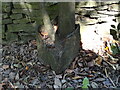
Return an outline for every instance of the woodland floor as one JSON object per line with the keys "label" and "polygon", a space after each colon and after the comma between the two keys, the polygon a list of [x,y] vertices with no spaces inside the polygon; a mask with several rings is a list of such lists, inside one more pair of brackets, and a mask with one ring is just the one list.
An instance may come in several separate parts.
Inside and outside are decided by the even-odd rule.
{"label": "woodland floor", "polygon": [[[72,90],[74,89],[72,88],[81,88],[86,82],[86,86],[87,84],[89,88],[120,88],[120,56],[116,57],[119,59],[117,63],[114,64],[108,61],[103,60],[102,57],[96,54],[91,51],[85,50],[80,50],[77,57],[75,58],[71,64],[68,69],[65,70],[62,74],[56,75],[54,71],[50,69],[50,67],[49,66],[45,66],[38,60],[37,55],[37,48],[35,40],[32,40],[27,43],[23,44],[19,44],[16,42],[11,43],[13,44],[7,45],[3,45],[2,47],[3,51],[2,54],[2,58],[0,64],[3,67],[0,67],[0,89],[2,88],[6,89],[7,88],[27,88],[31,89],[38,88],[47,89],[62,88],[66,88]],[[86,78],[86,79],[83,78],[87,77]],[[84,79],[84,84],[83,82]]]}

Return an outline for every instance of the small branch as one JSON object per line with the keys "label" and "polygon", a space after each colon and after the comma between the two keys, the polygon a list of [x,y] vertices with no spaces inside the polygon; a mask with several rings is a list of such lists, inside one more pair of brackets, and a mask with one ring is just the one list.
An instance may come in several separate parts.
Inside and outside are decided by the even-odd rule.
{"label": "small branch", "polygon": [[16,90],[14,85],[9,81],[9,83],[11,87],[12,88]]}
{"label": "small branch", "polygon": [[116,70],[115,66],[110,63],[111,62],[106,61],[104,57],[102,57],[104,62],[105,62],[111,66],[114,70]]}
{"label": "small branch", "polygon": [[116,85],[117,84],[119,83],[120,75],[119,75],[116,81]]}
{"label": "small branch", "polygon": [[113,81],[110,77],[107,72],[107,69],[105,67],[105,72],[106,76],[110,81],[115,88],[116,86]]}

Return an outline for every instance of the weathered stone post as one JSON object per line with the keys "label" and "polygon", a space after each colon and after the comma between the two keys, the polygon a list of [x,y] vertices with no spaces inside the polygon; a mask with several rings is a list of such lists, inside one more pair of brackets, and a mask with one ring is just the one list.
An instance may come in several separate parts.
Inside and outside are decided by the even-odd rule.
{"label": "weathered stone post", "polygon": [[60,12],[59,17],[59,25],[60,35],[57,35],[56,33],[55,37],[54,48],[48,48],[45,44],[44,46],[44,42],[41,37],[39,33],[37,31],[37,39],[38,55],[39,59],[45,64],[46,64],[50,65],[53,70],[57,73],[61,73],[63,71],[69,66],[71,62],[77,55],[79,51],[80,40],[79,29],[79,25],[75,30],[75,23],[74,19],[75,15],[74,16],[75,11],[74,13],[75,8],[75,4],[71,2],[72,3],[60,3],[60,7],[59,7]]}

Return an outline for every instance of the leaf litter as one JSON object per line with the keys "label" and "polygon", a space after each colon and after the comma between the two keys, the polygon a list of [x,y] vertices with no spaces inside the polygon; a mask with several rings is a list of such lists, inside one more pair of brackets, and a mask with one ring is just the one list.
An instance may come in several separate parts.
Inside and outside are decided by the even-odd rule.
{"label": "leaf litter", "polygon": [[32,88],[30,89],[36,88],[49,89],[60,88],[64,88],[69,89],[85,87],[90,88],[115,88],[120,87],[120,58],[118,54],[112,58],[117,57],[118,60],[119,59],[116,63],[112,63],[110,62],[110,58],[106,57],[102,57],[89,50],[87,50],[81,49],[77,56],[72,62],[66,70],[62,73],[58,75],[57,76],[53,70],[52,71],[49,65],[47,66],[46,66],[38,60],[37,55],[37,48],[35,40],[31,40],[30,42],[22,44],[17,43],[19,42],[14,42],[11,44],[7,45],[3,45],[2,57],[1,59],[2,61],[0,69],[0,89],[1,87],[5,89],[10,88]]}

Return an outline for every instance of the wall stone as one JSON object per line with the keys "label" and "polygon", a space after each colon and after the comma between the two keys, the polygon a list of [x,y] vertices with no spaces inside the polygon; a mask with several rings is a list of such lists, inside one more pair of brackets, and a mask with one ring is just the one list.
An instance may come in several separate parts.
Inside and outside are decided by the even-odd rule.
{"label": "wall stone", "polygon": [[35,29],[33,25],[31,24],[9,24],[8,27],[9,32],[18,32],[22,31],[27,32],[34,32],[35,30],[33,29]]}
{"label": "wall stone", "polygon": [[13,19],[22,19],[23,17],[23,15],[21,14],[14,14],[10,15],[10,18]]}
{"label": "wall stone", "polygon": [[12,23],[12,19],[4,19],[3,21],[2,19],[2,24],[11,24]]}

